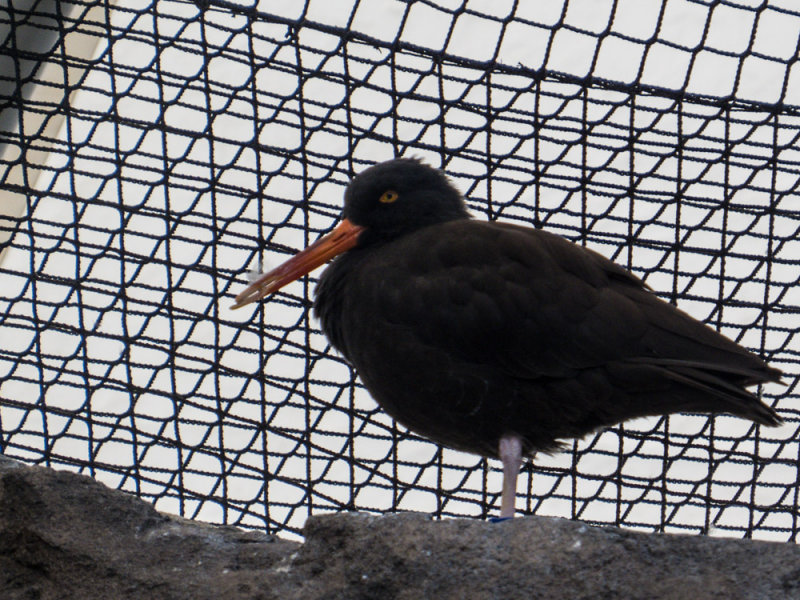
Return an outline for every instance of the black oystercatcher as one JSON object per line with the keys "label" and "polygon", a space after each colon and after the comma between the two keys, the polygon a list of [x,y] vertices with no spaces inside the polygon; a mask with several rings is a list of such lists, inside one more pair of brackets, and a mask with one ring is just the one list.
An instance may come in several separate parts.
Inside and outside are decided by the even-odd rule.
{"label": "black oystercatcher", "polygon": [[392,417],[413,431],[444,446],[502,460],[504,471],[501,517],[513,517],[517,475],[523,456],[558,448],[560,438],[580,437],[597,429],[637,417],[683,412],[728,413],[766,425],[779,425],[780,417],[745,387],[778,379],[781,373],[750,352],[653,294],[636,276],[597,253],[547,232],[504,223],[473,221],[468,214],[462,197],[443,173],[414,159],[397,159],[375,165],[354,178],[346,190],[343,218],[335,230],[252,284],[236,298],[235,309],[265,297],[339,254],[318,282],[314,309],[329,340],[354,366],[371,395]]}

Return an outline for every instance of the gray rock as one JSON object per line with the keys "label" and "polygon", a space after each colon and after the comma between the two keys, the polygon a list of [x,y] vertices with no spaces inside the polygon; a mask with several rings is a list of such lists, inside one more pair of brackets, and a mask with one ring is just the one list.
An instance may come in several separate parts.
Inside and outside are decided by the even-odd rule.
{"label": "gray rock", "polygon": [[25,465],[0,457],[0,598],[12,600],[33,598],[128,599],[383,599],[460,598],[681,599],[800,599],[800,549],[796,545],[702,537],[644,534],[612,528],[594,528],[577,522],[539,517],[522,518],[495,524],[467,519],[433,521],[421,514],[369,515],[353,513],[311,517],[306,525],[304,544],[228,527],[209,526],[162,514],[146,503],[80,475]]}
{"label": "gray rock", "polygon": [[86,476],[39,467],[29,467],[0,457],[0,599],[135,599],[274,598],[269,589],[273,582],[286,579],[274,569],[298,548],[300,544],[230,527],[218,527],[189,521],[157,512],[152,506],[128,494],[110,489]]}

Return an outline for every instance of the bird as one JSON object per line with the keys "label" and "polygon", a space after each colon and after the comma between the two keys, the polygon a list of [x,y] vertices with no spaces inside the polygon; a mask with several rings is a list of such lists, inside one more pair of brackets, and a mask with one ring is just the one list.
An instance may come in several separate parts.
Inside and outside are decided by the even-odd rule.
{"label": "bird", "polygon": [[735,415],[765,426],[779,426],[782,418],[747,387],[780,380],[780,370],[658,296],[637,276],[599,253],[542,229],[471,218],[464,198],[446,174],[417,158],[397,158],[370,166],[352,179],[345,191],[342,219],[330,233],[255,281],[237,296],[233,309],[255,303],[330,260],[317,285],[312,309],[329,341],[352,365],[370,394],[386,413],[410,430],[442,446],[500,460],[504,468],[499,521],[514,517],[518,474],[523,461],[539,452],[556,452],[567,441],[634,418],[686,412]]}

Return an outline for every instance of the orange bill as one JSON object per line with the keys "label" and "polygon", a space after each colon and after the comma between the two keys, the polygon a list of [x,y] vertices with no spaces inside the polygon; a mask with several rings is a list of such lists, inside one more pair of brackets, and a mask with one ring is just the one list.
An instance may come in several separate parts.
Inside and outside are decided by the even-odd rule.
{"label": "orange bill", "polygon": [[236,301],[232,308],[236,309],[259,300],[277,291],[287,284],[299,278],[325,263],[337,255],[355,246],[359,236],[364,228],[353,224],[344,218],[334,230],[268,273],[264,274],[236,297]]}

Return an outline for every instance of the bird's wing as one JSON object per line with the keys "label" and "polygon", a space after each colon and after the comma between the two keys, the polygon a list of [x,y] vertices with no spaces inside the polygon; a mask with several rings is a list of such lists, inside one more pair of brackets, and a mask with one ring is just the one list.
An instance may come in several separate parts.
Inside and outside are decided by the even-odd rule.
{"label": "bird's wing", "polygon": [[[764,362],[653,294],[637,277],[599,254],[544,231],[510,225],[463,220],[424,229],[397,241],[385,261],[379,260],[381,281],[379,307],[386,319],[413,330],[416,338],[426,344],[446,350],[466,361],[491,366],[519,378],[567,377],[582,369],[623,361],[643,361],[678,372],[682,368],[725,372],[738,384],[778,377],[765,376]],[[420,245],[429,249],[419,253]]]}

